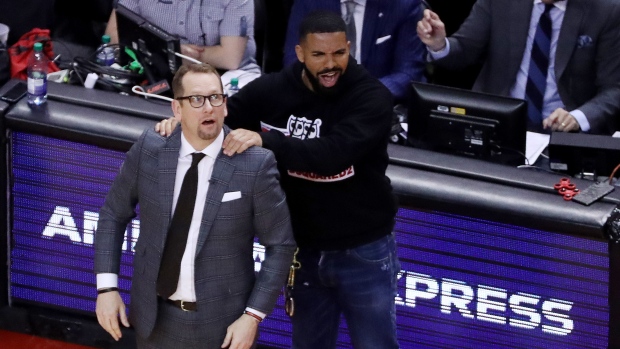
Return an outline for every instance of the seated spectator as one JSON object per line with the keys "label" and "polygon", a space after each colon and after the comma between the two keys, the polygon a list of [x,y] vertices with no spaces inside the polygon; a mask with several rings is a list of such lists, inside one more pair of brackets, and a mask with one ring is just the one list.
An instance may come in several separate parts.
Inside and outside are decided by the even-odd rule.
{"label": "seated spectator", "polygon": [[[238,77],[240,87],[260,75],[260,70],[255,60],[256,47],[254,39],[254,2],[246,0],[216,1],[185,1],[181,2],[148,0],[120,0],[119,3],[165,31],[180,38],[181,42],[181,53],[203,62],[208,63],[220,70],[229,71],[222,75],[222,80],[226,85],[232,77]],[[106,32],[112,38],[111,43],[118,43],[118,35],[116,27],[116,14],[113,10]]]}
{"label": "seated spectator", "polygon": [[408,97],[410,80],[423,81],[425,68],[424,56],[425,52],[424,46],[416,36],[411,34],[415,31],[416,22],[421,18],[420,0],[350,0],[296,0],[293,4],[289,20],[285,43],[284,62],[285,67],[297,61],[295,48],[298,38],[297,29],[302,19],[308,14],[316,10],[330,10],[341,14],[347,23],[347,5],[353,12],[356,36],[352,38],[350,30],[347,34],[350,44],[351,55],[374,76],[379,79],[391,92],[397,102],[402,102]]}
{"label": "seated spectator", "polygon": [[610,134],[616,130],[616,119],[620,111],[620,2],[613,0],[568,0],[564,1],[544,0],[523,1],[507,0],[478,0],[469,16],[456,33],[447,39],[443,21],[433,12],[427,9],[417,28],[418,36],[427,45],[430,60],[434,60],[437,65],[454,68],[464,67],[482,61],[483,67],[474,85],[473,90],[525,99],[528,103],[529,129],[540,132],[561,131],[567,132],[578,131],[593,133]]}

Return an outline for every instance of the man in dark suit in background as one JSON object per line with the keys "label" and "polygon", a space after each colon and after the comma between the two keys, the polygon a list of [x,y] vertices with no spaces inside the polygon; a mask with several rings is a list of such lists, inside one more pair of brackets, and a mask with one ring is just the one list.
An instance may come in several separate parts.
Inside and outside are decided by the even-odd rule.
{"label": "man in dark suit in background", "polygon": [[414,34],[416,23],[422,16],[420,0],[352,0],[348,1],[340,0],[296,0],[293,5],[289,19],[284,52],[284,66],[297,62],[295,47],[298,43],[297,30],[303,18],[308,14],[317,10],[327,10],[335,12],[346,18],[347,8],[347,3],[352,2],[354,13],[356,32],[355,41],[348,34],[348,39],[356,42],[351,42],[351,55],[375,77],[379,79],[392,93],[397,103],[405,102],[409,95],[411,81],[425,81],[424,73],[426,64],[424,59],[425,47]]}
{"label": "man in dark suit in background", "polygon": [[[417,27],[418,36],[428,46],[430,58],[438,65],[455,68],[467,66],[482,61],[483,67],[473,88],[478,91],[527,99],[531,110],[538,98],[540,104],[537,119],[530,114],[530,129],[567,132],[580,130],[584,132],[610,134],[616,129],[617,118],[620,112],[620,2],[612,0],[477,0],[470,15],[455,34],[447,39],[443,23],[435,13],[427,10]],[[538,28],[542,18],[546,18],[549,28],[546,72],[538,72],[545,87],[538,90],[538,97],[532,97],[530,79],[534,80],[530,62],[533,53],[539,57],[541,52],[537,47]]]}
{"label": "man in dark suit in background", "polygon": [[[131,324],[135,327],[139,348],[251,348],[256,340],[258,324],[273,308],[288,273],[295,247],[285,196],[279,184],[279,176],[273,152],[254,146],[246,152],[229,157],[221,152],[223,140],[230,130],[222,124],[228,111],[221,81],[214,68],[205,64],[189,64],[180,68],[172,82],[175,98],[171,105],[175,117],[181,124],[169,138],[162,137],[151,129],[147,130],[130,150],[101,210],[96,235],[95,271],[97,275],[97,315],[100,325],[117,340],[121,337],[118,319],[127,327],[125,307],[117,289],[117,277],[120,266],[121,247],[126,226],[135,214],[135,206],[140,203],[141,231],[135,249],[130,311]],[[254,272],[253,243],[254,233],[266,248],[265,258],[257,278]],[[177,228],[185,225],[184,237]],[[186,186],[191,176],[195,186]]]}

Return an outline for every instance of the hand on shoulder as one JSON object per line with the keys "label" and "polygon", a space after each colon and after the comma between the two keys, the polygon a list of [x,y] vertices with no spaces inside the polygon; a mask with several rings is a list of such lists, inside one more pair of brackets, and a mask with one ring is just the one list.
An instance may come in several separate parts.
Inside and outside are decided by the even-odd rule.
{"label": "hand on shoulder", "polygon": [[170,136],[176,127],[178,123],[178,122],[174,117],[170,117],[170,118],[162,120],[155,125],[155,131],[159,133],[161,135],[165,137],[166,137]]}

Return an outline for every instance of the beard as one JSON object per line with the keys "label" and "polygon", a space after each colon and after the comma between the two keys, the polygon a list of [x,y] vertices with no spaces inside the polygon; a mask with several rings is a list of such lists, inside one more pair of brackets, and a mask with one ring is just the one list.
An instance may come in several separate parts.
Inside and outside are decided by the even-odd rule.
{"label": "beard", "polygon": [[222,127],[223,126],[218,123],[216,120],[212,126],[215,126],[212,128],[210,127],[204,130],[201,126],[203,125],[198,125],[196,135],[197,133],[198,139],[199,138],[206,141],[211,141],[218,137],[221,131]]}
{"label": "beard", "polygon": [[318,78],[313,75],[309,70],[306,65],[302,63],[305,74],[308,80],[312,86],[314,91],[319,94],[326,96],[332,96],[337,94],[339,90],[340,82],[341,77],[342,79],[343,73],[343,69],[339,68],[326,69],[317,73],[317,76],[321,74],[332,72],[338,72],[339,76],[338,80],[333,87],[326,87],[320,84]]}

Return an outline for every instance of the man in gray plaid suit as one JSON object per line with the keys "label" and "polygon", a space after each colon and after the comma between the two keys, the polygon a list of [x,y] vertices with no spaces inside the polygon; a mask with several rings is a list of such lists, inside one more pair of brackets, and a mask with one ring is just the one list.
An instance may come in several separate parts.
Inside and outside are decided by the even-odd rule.
{"label": "man in gray plaid suit", "polygon": [[[180,68],[173,81],[174,99],[172,106],[175,117],[181,124],[169,138],[163,137],[151,129],[146,130],[129,152],[101,210],[95,241],[95,271],[97,275],[97,315],[100,325],[118,341],[121,336],[119,321],[129,327],[124,305],[117,288],[117,277],[120,267],[121,247],[126,226],[135,215],[135,206],[140,203],[141,232],[135,248],[130,310],[130,320],[135,329],[139,348],[250,348],[255,345],[258,323],[271,312],[286,278],[295,247],[285,196],[279,184],[279,177],[273,152],[257,147],[231,157],[222,154],[222,142],[230,130],[222,124],[227,113],[226,101],[219,75],[210,65],[193,64]],[[165,248],[171,245],[168,231],[172,220],[176,218],[175,208],[187,206],[183,199],[184,175],[193,169],[198,172],[195,204],[184,249],[177,286],[171,295],[162,297],[158,280]],[[258,277],[254,272],[253,245],[254,233],[267,250]],[[201,153],[198,162],[191,163],[195,153]]]}

